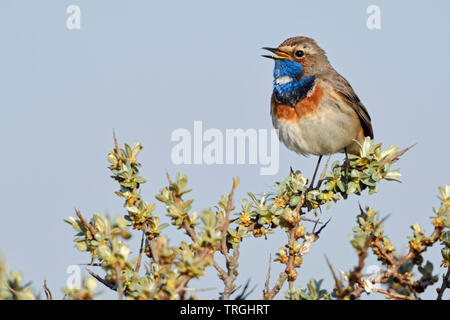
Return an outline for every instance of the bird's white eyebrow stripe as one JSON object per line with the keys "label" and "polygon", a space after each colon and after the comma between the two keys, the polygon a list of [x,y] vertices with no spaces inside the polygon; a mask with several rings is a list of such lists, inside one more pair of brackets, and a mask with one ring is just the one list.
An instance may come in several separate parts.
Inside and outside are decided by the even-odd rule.
{"label": "bird's white eyebrow stripe", "polygon": [[276,78],[275,81],[276,84],[282,85],[293,81],[293,78],[289,76],[283,76]]}

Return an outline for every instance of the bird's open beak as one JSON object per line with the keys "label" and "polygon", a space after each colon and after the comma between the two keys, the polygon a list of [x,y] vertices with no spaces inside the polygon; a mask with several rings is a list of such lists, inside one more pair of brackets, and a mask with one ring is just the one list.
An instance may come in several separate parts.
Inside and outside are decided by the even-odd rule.
{"label": "bird's open beak", "polygon": [[262,55],[262,57],[274,59],[286,59],[290,58],[289,54],[285,53],[286,52],[281,51],[277,48],[264,47],[261,49],[267,50],[275,54],[275,56],[269,55]]}

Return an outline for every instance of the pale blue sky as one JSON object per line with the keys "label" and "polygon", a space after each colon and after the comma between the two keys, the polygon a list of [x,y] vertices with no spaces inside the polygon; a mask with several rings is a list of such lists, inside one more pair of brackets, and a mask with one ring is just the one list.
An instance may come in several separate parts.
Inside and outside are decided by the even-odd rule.
{"label": "pale blue sky", "polygon": [[[77,208],[87,217],[97,212],[123,215],[122,201],[114,195],[117,185],[108,175],[106,156],[112,145],[112,131],[114,127],[121,142],[140,141],[144,146],[140,159],[143,164],[142,175],[150,181],[143,186],[143,195],[148,202],[166,184],[165,168],[173,175],[180,170],[189,175],[195,211],[212,207],[231,186],[232,176],[242,179],[235,199],[245,198],[247,191],[262,193],[287,175],[291,166],[311,175],[316,158],[303,158],[280,146],[280,172],[274,176],[261,176],[256,165],[176,166],[170,162],[171,132],[178,128],[186,128],[192,132],[194,120],[202,120],[204,128],[272,128],[269,112],[273,62],[260,57],[262,46],[276,46],[287,37],[301,35],[313,37],[325,49],[332,64],[352,85],[371,114],[376,140],[404,147],[418,143],[396,166],[401,168],[403,183],[383,182],[375,196],[354,197],[335,205],[322,216],[334,218],[305,259],[296,284],[304,286],[311,277],[325,278],[325,287],[331,288],[332,280],[324,259],[325,253],[337,269],[349,270],[358,260],[348,240],[358,212],[358,202],[378,209],[382,215],[391,214],[386,229],[398,249],[406,251],[410,225],[418,221],[429,232],[433,205],[438,207],[437,186],[449,183],[448,148],[450,48],[450,2],[374,1],[189,1],[35,1],[1,0],[0,5],[0,111],[0,132],[2,180],[0,187],[0,251],[13,268],[19,269],[40,289],[45,275],[56,297],[63,297],[60,288],[65,285],[67,265],[88,262],[88,256],[73,249],[73,230],[62,221]],[[269,252],[273,255],[285,242],[285,234],[279,232],[267,239],[247,239],[242,247],[238,284],[250,279],[257,287],[251,298],[261,298]],[[192,284],[199,288],[217,287],[215,291],[198,293],[200,298],[215,298],[222,285],[211,268],[203,280]],[[81,30],[69,31],[66,27],[66,7],[71,4],[80,5],[82,14]],[[382,30],[368,30],[366,8],[373,3],[381,7]],[[440,253],[437,247],[425,255],[439,269]],[[167,235],[174,241],[181,239],[173,227]],[[281,265],[273,263],[273,280],[281,270]],[[137,252],[140,236],[135,236],[131,247]],[[424,297],[435,297],[434,287],[428,290]],[[162,215],[163,207],[158,203],[157,208]]]}

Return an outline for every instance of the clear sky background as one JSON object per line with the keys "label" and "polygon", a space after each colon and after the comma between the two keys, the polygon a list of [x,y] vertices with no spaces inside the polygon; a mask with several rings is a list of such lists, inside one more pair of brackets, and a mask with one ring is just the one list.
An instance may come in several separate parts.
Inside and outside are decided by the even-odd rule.
{"label": "clear sky background", "polygon": [[[450,110],[448,101],[450,64],[450,1],[248,1],[46,1],[1,0],[0,5],[0,144],[2,149],[0,195],[0,251],[12,268],[21,270],[39,291],[45,275],[55,297],[60,297],[68,275],[65,270],[69,265],[88,262],[88,254],[77,252],[72,241],[74,232],[63,220],[78,208],[86,218],[97,212],[123,216],[122,200],[113,194],[119,187],[110,177],[106,155],[112,147],[113,127],[121,143],[139,141],[145,146],[139,159],[143,165],[142,174],[149,182],[143,186],[143,196],[149,203],[166,183],[165,170],[172,174],[181,171],[189,175],[195,211],[214,206],[223,194],[230,191],[233,176],[242,179],[235,199],[245,198],[248,191],[260,193],[286,177],[291,166],[311,176],[316,159],[301,157],[280,145],[280,171],[274,176],[261,176],[257,165],[173,165],[169,154],[175,143],[170,141],[170,135],[176,128],[186,128],[192,132],[194,120],[202,120],[205,129],[272,128],[269,111],[273,62],[260,57],[263,46],[276,46],[288,37],[302,35],[313,37],[325,49],[332,64],[352,85],[371,115],[376,140],[404,147],[417,143],[395,166],[401,168],[403,183],[382,182],[376,195],[353,196],[324,211],[323,218],[334,217],[304,260],[296,285],[304,286],[310,278],[325,278],[324,286],[330,289],[334,285],[323,255],[328,257],[336,269],[349,270],[357,263],[357,257],[348,240],[358,212],[358,203],[373,206],[383,215],[391,214],[385,229],[399,251],[406,252],[410,226],[417,221],[430,233],[432,206],[439,206],[437,187],[449,183],[449,128]],[[285,244],[285,235],[280,230],[268,239],[249,239],[242,244],[238,283],[243,285],[248,278],[257,287],[251,298],[261,298],[269,255]],[[223,286],[212,266],[204,278],[191,284],[197,288],[217,288],[198,294],[199,298],[215,298]],[[381,30],[368,30],[366,8],[373,3],[381,7]],[[68,30],[66,9],[71,3],[81,7],[81,30]],[[440,249],[438,245],[424,256],[433,261],[439,273]],[[165,230],[172,243],[186,238],[172,227]],[[273,281],[282,269],[280,264],[272,263]],[[134,254],[138,249],[140,235],[136,234],[131,243]],[[435,286],[427,290],[424,298],[436,298]],[[105,298],[116,297],[100,286]],[[163,217],[164,207],[158,201],[157,210]],[[369,298],[384,298],[373,293]]]}

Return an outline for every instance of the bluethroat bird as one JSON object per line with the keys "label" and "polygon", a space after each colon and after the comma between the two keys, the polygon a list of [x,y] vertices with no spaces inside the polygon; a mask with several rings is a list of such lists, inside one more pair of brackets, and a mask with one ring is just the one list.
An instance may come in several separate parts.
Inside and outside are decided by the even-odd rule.
{"label": "bluethroat bird", "polygon": [[286,40],[276,48],[263,47],[275,55],[262,55],[275,60],[274,73],[273,93],[271,99],[271,112],[273,124],[278,131],[280,140],[290,149],[302,155],[318,155],[319,157],[313,177],[311,185],[312,187],[322,156],[342,152],[359,155],[359,145],[355,141],[362,143],[366,136],[373,138],[373,130],[368,112],[346,79],[339,74],[330,64],[324,50],[320,48],[313,39],[306,37],[294,37]]}

